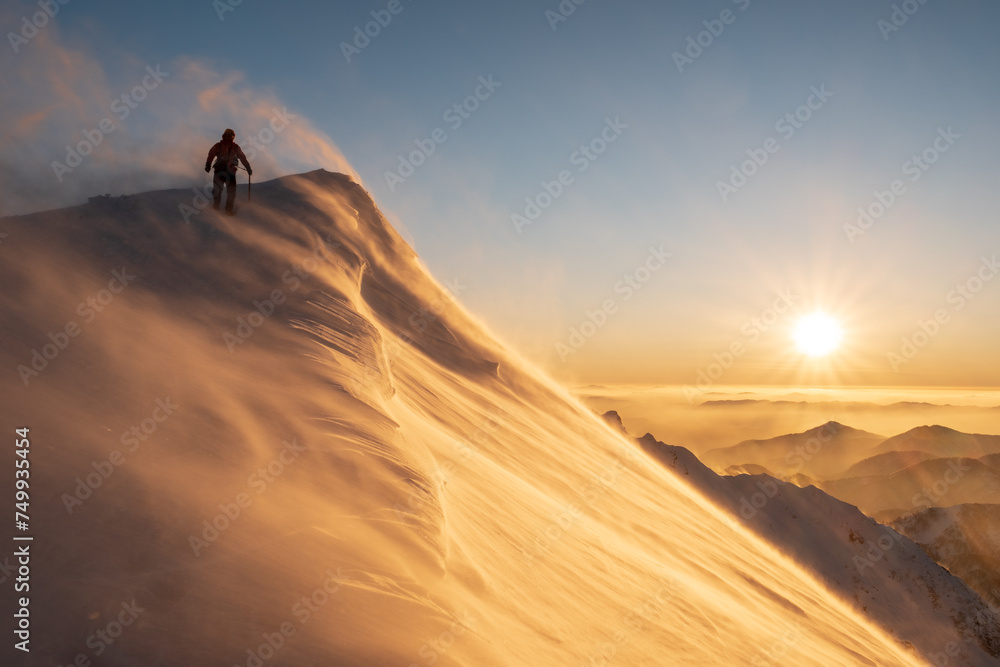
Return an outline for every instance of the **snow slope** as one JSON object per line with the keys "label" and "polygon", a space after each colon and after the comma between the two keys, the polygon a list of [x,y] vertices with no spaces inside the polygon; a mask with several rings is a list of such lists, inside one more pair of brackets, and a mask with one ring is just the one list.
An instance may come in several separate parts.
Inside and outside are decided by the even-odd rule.
{"label": "snow slope", "polygon": [[[79,207],[1,220],[0,263],[4,433],[27,425],[31,436],[31,651],[2,661],[14,665],[212,666],[551,665],[919,665],[928,661],[890,638],[890,634],[648,456],[507,349],[456,304],[385,221],[364,190],[343,176],[319,171],[258,184],[236,219],[197,212],[198,193],[175,190],[100,199]],[[933,616],[924,620],[929,636],[948,632]]]}

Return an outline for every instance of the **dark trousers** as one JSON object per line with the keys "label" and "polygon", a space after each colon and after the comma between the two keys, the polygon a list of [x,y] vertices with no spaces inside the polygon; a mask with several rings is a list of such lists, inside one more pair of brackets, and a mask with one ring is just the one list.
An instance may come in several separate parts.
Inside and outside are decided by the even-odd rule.
{"label": "dark trousers", "polygon": [[224,169],[215,171],[213,183],[213,204],[215,209],[219,209],[222,191],[223,187],[226,186],[226,211],[232,212],[233,210],[236,194],[236,175]]}

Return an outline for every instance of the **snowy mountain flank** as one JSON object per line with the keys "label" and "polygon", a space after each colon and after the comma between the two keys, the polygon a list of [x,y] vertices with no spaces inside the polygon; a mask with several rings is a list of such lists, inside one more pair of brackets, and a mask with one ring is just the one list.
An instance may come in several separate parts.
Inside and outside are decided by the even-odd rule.
{"label": "snowy mountain flank", "polygon": [[[458,305],[390,226],[362,187],[345,176],[320,170],[259,183],[234,219],[205,210],[201,190],[170,190],[96,199],[81,206],[0,220],[0,258],[4,429],[30,428],[31,653],[6,651],[3,664],[281,667],[683,665],[996,665],[1000,649],[996,621],[980,598],[903,538],[823,494],[752,475],[725,481],[684,454],[645,440],[640,444],[597,416],[506,347]],[[759,492],[766,500],[749,522],[740,516],[741,499],[757,505]]]}
{"label": "snowy mountain flank", "polygon": [[[648,434],[637,440],[646,452],[685,478],[717,504],[742,518],[749,528],[819,576],[830,589],[838,592],[861,612],[888,628],[904,643],[913,646],[936,663],[942,655],[950,660],[963,659],[968,664],[994,664],[1000,655],[1000,630],[994,609],[960,579],[948,572],[908,537],[865,516],[862,512],[813,486],[804,488],[764,475],[718,476],[684,447],[666,445]],[[607,413],[604,418],[624,430],[618,413]],[[942,635],[929,634],[927,622],[934,617]],[[955,655],[939,651],[940,647],[951,645]]]}
{"label": "snowy mountain flank", "polygon": [[904,534],[923,547],[926,552],[977,591],[991,606],[995,616],[1000,613],[1000,505],[966,504],[944,508],[932,507],[902,518],[892,524],[895,529]]}

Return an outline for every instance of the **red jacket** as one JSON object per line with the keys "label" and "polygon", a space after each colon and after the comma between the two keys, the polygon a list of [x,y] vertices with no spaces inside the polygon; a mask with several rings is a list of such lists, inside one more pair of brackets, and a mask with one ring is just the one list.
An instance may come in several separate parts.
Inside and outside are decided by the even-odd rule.
{"label": "red jacket", "polygon": [[239,160],[249,172],[250,166],[244,153],[238,144],[232,141],[219,141],[210,149],[206,162],[206,167],[210,166],[213,158],[217,158],[214,167],[215,171],[219,171],[226,170],[234,174],[237,170]]}

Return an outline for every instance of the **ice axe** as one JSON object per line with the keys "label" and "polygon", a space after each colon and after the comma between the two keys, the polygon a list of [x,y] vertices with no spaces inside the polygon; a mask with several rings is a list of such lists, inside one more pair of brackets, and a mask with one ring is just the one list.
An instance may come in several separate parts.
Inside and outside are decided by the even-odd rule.
{"label": "ice axe", "polygon": [[251,198],[251,190],[252,176],[250,172],[245,168],[239,165],[237,165],[238,168],[248,172],[248,202]]}

